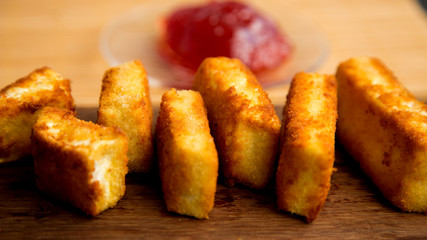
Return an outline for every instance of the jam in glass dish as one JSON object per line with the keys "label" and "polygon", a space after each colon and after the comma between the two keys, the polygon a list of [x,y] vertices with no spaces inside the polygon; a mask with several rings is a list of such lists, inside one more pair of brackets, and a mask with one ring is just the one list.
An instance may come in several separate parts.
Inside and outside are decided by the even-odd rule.
{"label": "jam in glass dish", "polygon": [[171,65],[179,80],[178,86],[191,87],[192,78],[200,63],[207,57],[225,56],[232,58],[238,58],[256,74],[261,74],[266,71],[274,69],[285,62],[291,53],[291,45],[285,36],[274,22],[244,3],[231,1],[211,1],[203,5],[180,8],[174,11],[162,22],[159,49],[160,54]]}

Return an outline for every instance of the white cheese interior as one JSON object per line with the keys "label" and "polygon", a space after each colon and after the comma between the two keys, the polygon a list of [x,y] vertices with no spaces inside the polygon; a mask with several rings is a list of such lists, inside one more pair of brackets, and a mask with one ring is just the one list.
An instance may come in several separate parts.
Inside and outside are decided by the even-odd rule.
{"label": "white cheese interior", "polygon": [[[100,183],[101,187],[104,191],[104,197],[108,199],[109,197],[110,199],[110,183],[107,179],[105,181],[106,175],[112,167],[112,155],[108,153],[102,155],[104,156],[100,159],[95,160],[95,168],[93,172],[92,173],[92,182],[96,182],[97,181]],[[116,142],[112,140],[102,140],[94,144],[93,142],[91,145],[94,147],[93,152],[97,152],[98,148],[100,147],[109,149],[108,148]],[[79,141],[75,143],[82,145],[83,144],[90,144],[90,140],[85,140],[87,141]]]}

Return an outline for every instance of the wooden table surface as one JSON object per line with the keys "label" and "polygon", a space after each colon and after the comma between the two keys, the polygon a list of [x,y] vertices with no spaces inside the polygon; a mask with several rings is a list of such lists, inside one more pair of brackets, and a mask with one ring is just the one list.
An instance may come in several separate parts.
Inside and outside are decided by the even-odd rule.
{"label": "wooden table surface", "polygon": [[[389,204],[361,171],[356,163],[337,145],[336,172],[332,178],[332,187],[324,208],[315,222],[307,224],[299,218],[276,211],[273,190],[259,192],[239,187],[228,188],[219,183],[214,209],[209,220],[197,220],[168,213],[165,209],[157,179],[151,176],[129,175],[127,179],[127,192],[116,208],[108,210],[95,218],[86,217],[74,208],[39,193],[35,188],[31,160],[0,165],[0,239],[25,238],[110,238],[249,239],[288,238],[349,239],[364,238],[427,238],[427,216],[413,213],[403,213]],[[105,70],[109,67],[99,51],[98,42],[101,31],[109,21],[131,8],[139,5],[146,0],[90,0],[41,0],[35,1],[13,0],[1,0],[0,5],[0,88],[42,66],[49,66],[72,81],[72,92],[81,118],[93,120],[96,116],[101,79]],[[316,71],[324,73],[334,73],[338,63],[353,56],[375,56],[383,60],[407,88],[419,99],[427,101],[427,17],[416,1],[408,0],[327,0],[323,1],[307,0],[289,0],[283,5],[295,13],[313,23],[327,36],[330,46],[329,56]],[[288,88],[287,84],[266,89],[280,114]],[[165,88],[150,88],[154,111],[158,111],[158,105]]]}
{"label": "wooden table surface", "polygon": [[[109,66],[102,56],[98,46],[99,36],[103,29],[113,18],[148,0],[59,0],[40,0],[36,1],[16,0],[1,0],[0,5],[0,88],[21,77],[26,75],[32,70],[41,66],[49,66],[71,80],[73,95],[78,106],[98,106],[101,79],[104,72]],[[362,0],[354,1],[326,0],[322,1],[310,0],[288,0],[284,5],[294,13],[317,25],[329,40],[330,49],[328,58],[316,71],[323,73],[334,73],[338,63],[354,56],[376,56],[383,60],[395,73],[408,89],[420,99],[427,100],[427,17],[415,0]],[[267,89],[274,104],[283,104],[288,87],[286,85]],[[159,104],[164,88],[151,88],[152,101]]]}

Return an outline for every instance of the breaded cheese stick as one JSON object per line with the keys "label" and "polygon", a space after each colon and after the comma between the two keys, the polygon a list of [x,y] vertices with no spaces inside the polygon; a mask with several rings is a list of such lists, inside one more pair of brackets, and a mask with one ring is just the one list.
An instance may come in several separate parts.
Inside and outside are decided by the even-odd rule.
{"label": "breaded cheese stick", "polygon": [[253,188],[264,188],[274,175],[274,170],[277,153],[280,130],[280,121],[268,96],[264,91],[253,73],[237,59],[232,59],[224,57],[206,58],[200,66],[196,74],[193,89],[200,92],[207,108],[209,121],[218,151],[220,159],[220,168],[225,179],[226,184],[231,186],[235,183],[240,183]]}
{"label": "breaded cheese stick", "polygon": [[373,58],[361,57],[350,59],[340,64],[336,74],[338,85],[338,113],[337,134],[340,141],[353,157],[359,162],[361,167],[390,202],[404,211],[415,212],[427,212],[427,106],[413,97],[394,76],[392,72],[384,66],[380,60]]}
{"label": "breaded cheese stick", "polygon": [[276,178],[277,203],[279,209],[300,215],[305,217],[307,222],[314,221],[323,206],[330,188],[330,179],[333,171],[336,122],[337,118],[337,86],[334,76],[310,73],[299,73],[294,77],[287,97],[287,101],[283,113],[283,118],[281,140],[281,150]]}
{"label": "breaded cheese stick", "polygon": [[218,157],[213,138],[210,133],[206,110],[202,98],[198,92],[187,90],[176,91],[175,89],[171,89],[163,95],[159,115],[156,126],[156,133],[157,151],[159,162],[159,167],[164,197],[168,211],[172,211],[181,214],[192,216],[200,219],[207,218],[209,213],[213,207],[218,173]]}
{"label": "breaded cheese stick", "polygon": [[95,216],[106,209],[115,206],[125,192],[125,176],[128,170],[127,165],[127,151],[128,145],[126,136],[119,128],[105,127],[77,119],[72,112],[46,106],[41,112],[39,117],[34,125],[32,138],[34,165],[37,186],[39,190],[64,201],[69,202],[89,215]]}
{"label": "breaded cheese stick", "polygon": [[74,101],[71,95],[70,81],[65,79],[59,74],[47,67],[34,70],[27,76],[17,80],[13,83],[0,90],[0,163],[12,161],[31,155],[31,129],[37,118],[38,114],[38,110],[46,106],[53,106],[75,111]]}
{"label": "breaded cheese stick", "polygon": [[129,172],[148,172],[151,168],[153,160],[152,123],[152,112],[147,75],[142,63],[138,60],[134,60],[109,69],[105,72],[102,84],[102,88],[100,97],[97,123],[106,126],[115,126],[119,127],[126,133],[129,140],[129,150],[128,154],[129,162]]}

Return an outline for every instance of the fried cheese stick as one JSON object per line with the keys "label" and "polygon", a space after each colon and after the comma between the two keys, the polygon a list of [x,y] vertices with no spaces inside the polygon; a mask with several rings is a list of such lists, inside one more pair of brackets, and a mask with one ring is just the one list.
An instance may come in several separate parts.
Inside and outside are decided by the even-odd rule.
{"label": "fried cheese stick", "polygon": [[105,72],[102,84],[102,88],[100,97],[97,123],[106,126],[115,126],[119,127],[126,133],[129,140],[129,150],[128,154],[129,162],[129,172],[148,172],[151,168],[153,160],[152,123],[152,112],[147,75],[142,63],[138,60],[134,60],[109,69]]}
{"label": "fried cheese stick", "polygon": [[237,59],[232,59],[224,57],[206,58],[200,66],[196,74],[193,89],[200,92],[207,108],[209,121],[219,154],[221,171],[224,176],[226,184],[230,186],[239,183],[258,189],[265,187],[274,175],[274,167],[277,156],[278,143],[280,131],[280,121],[268,96],[264,91],[253,73]]}
{"label": "fried cheese stick", "polygon": [[281,150],[276,178],[277,203],[279,209],[300,215],[305,217],[307,222],[314,221],[323,206],[328,194],[335,155],[335,135],[337,115],[337,87],[335,77],[328,75],[309,73],[299,73],[294,77],[287,97],[287,101],[283,113],[283,118],[281,140]]}
{"label": "fried cheese stick", "polygon": [[336,75],[338,83],[338,112],[337,135],[340,141],[353,157],[359,162],[361,167],[388,200],[403,211],[416,212],[427,212],[427,106],[411,95],[395,77],[391,71],[378,59],[365,57],[348,59],[339,65]]}
{"label": "fried cheese stick", "polygon": [[156,126],[156,135],[157,151],[159,162],[159,167],[164,197],[168,211],[172,211],[181,214],[192,216],[199,219],[208,218],[209,213],[213,207],[218,173],[218,157],[213,138],[210,133],[206,110],[202,98],[198,92],[187,90],[176,91],[175,89],[171,89],[163,95],[159,115]]}
{"label": "fried cheese stick", "polygon": [[34,165],[37,186],[39,190],[64,201],[69,202],[89,215],[95,216],[106,209],[115,206],[125,192],[125,176],[128,170],[127,165],[127,151],[128,145],[126,136],[119,128],[105,127],[77,119],[72,112],[46,106],[41,112],[33,128],[33,134],[32,138]]}
{"label": "fried cheese stick", "polygon": [[34,70],[27,76],[22,78],[7,86],[0,91],[0,163],[12,161],[31,155],[31,129],[37,118],[39,110],[46,106],[53,106],[75,111],[74,101],[71,95],[70,81],[65,79],[59,74],[47,67]]}

